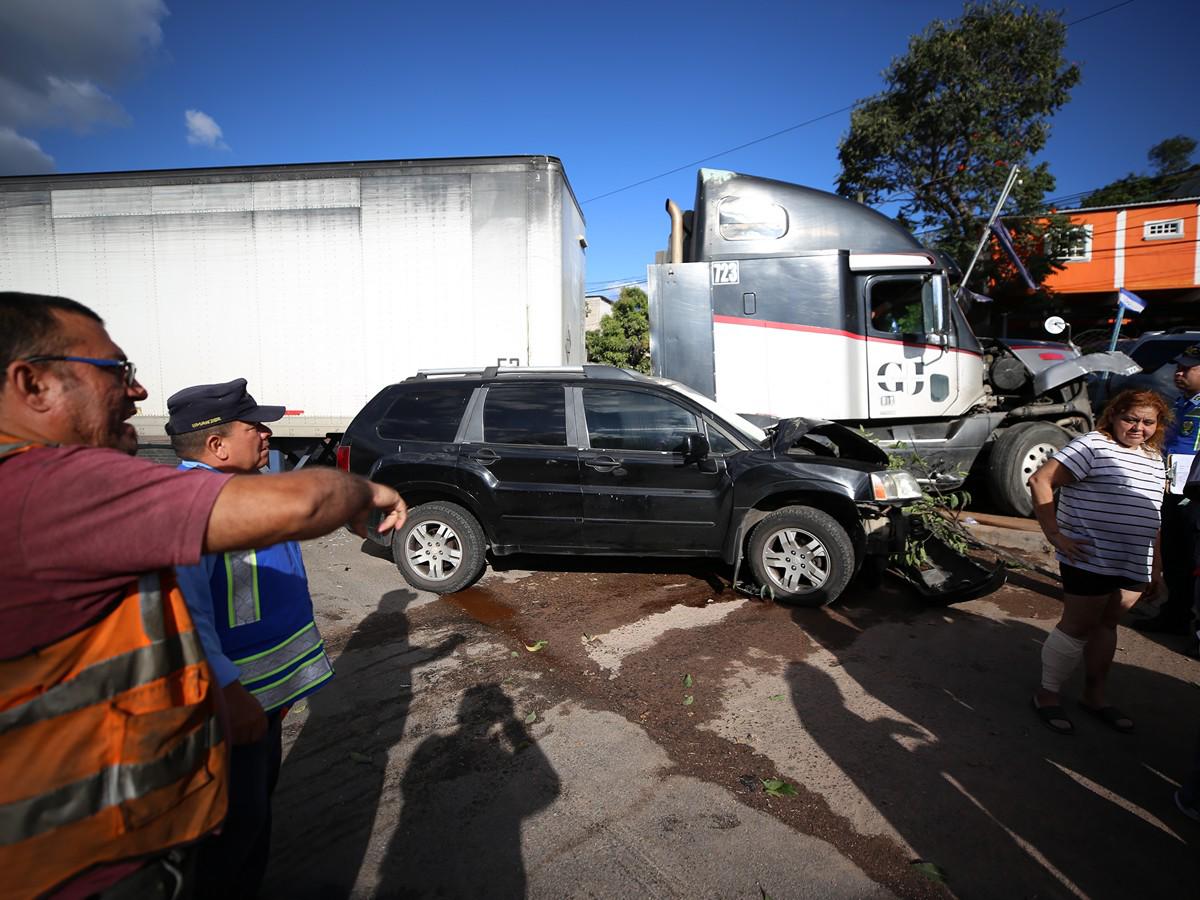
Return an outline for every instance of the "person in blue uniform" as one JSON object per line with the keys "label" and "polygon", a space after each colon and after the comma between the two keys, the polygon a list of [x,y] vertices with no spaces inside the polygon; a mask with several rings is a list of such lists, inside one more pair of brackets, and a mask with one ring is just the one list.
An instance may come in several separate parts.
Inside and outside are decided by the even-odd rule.
{"label": "person in blue uniform", "polygon": [[[1183,491],[1190,469],[1197,465],[1197,457],[1200,453],[1200,343],[1190,347],[1175,358],[1175,383],[1181,394],[1174,407],[1174,420],[1167,432],[1164,449],[1168,456],[1169,487],[1163,510],[1162,549],[1167,598],[1155,616],[1133,623],[1136,630],[1179,634],[1192,632],[1195,600],[1195,572],[1198,544],[1200,540],[1200,503],[1184,496]],[[1194,640],[1187,649],[1194,651]]]}
{"label": "person in blue uniform", "polygon": [[[257,894],[267,867],[270,846],[271,800],[281,765],[281,724],[288,707],[326,684],[334,673],[316,624],[299,544],[291,540],[262,549],[205,555],[196,566],[177,567],[178,580],[194,616],[209,619],[220,646],[204,646],[227,701],[233,743],[229,811],[221,833],[202,842],[197,863],[197,898],[251,898]],[[226,383],[192,386],[168,398],[169,419],[166,428],[183,469],[202,469],[246,475],[258,473],[268,463],[270,429],[265,423],[279,420],[286,413],[283,406],[260,406],[248,392],[245,378]]]}

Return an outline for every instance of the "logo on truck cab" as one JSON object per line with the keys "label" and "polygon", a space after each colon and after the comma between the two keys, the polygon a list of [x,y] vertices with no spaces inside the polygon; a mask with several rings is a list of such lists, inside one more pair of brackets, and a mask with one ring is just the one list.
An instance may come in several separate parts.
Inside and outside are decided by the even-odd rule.
{"label": "logo on truck cab", "polygon": [[889,393],[910,393],[915,396],[920,394],[924,386],[924,361],[918,361],[905,362],[889,361],[880,366],[877,373],[879,389]]}

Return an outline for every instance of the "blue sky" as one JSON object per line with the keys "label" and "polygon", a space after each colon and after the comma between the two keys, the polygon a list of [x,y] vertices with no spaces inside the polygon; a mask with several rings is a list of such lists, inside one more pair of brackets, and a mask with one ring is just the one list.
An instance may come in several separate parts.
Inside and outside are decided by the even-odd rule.
{"label": "blue sky", "polygon": [[[561,158],[588,222],[588,290],[640,279],[669,230],[662,202],[669,196],[690,208],[698,163],[830,189],[838,171],[836,145],[849,124],[846,111],[729,153],[721,152],[840,109],[881,89],[880,72],[931,19],[958,16],[960,1],[807,3],[764,0],[569,4],[329,2],[253,0],[1,0],[0,5],[0,174],[102,171],[367,159],[543,153]],[[1058,178],[1057,196],[1081,192],[1146,167],[1146,149],[1178,132],[1200,138],[1195,56],[1200,30],[1194,4],[1175,0],[1117,0],[1079,0],[1062,8],[1071,25],[1067,55],[1084,73],[1070,104],[1056,116],[1045,158]],[[678,168],[682,171],[600,198],[615,190]]]}

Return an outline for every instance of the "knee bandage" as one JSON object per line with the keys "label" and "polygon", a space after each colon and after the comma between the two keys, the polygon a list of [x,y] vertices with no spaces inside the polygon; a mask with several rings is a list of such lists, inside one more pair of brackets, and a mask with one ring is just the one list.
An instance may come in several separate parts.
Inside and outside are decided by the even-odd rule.
{"label": "knee bandage", "polygon": [[1056,627],[1050,633],[1043,645],[1042,652],[1042,689],[1057,694],[1060,690],[1063,683],[1071,674],[1077,666],[1084,652],[1085,640],[1071,637]]}

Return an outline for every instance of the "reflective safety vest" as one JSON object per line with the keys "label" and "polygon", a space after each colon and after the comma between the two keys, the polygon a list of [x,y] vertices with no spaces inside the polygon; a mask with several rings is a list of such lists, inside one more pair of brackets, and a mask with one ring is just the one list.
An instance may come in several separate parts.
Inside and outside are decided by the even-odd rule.
{"label": "reflective safety vest", "polygon": [[[217,715],[215,683],[181,593],[170,570],[132,580],[119,602],[100,619],[52,644],[0,664],[0,893],[20,897],[40,896],[96,865],[154,855],[204,837],[221,823],[226,811],[228,779],[227,756]],[[39,446],[0,436],[0,460]]]}
{"label": "reflective safety vest", "polygon": [[296,542],[287,542],[256,550],[236,551],[217,556],[210,579],[216,627],[224,652],[239,669],[239,682],[252,693],[267,712],[293,703],[315,691],[334,675],[316,624],[300,548]]}

